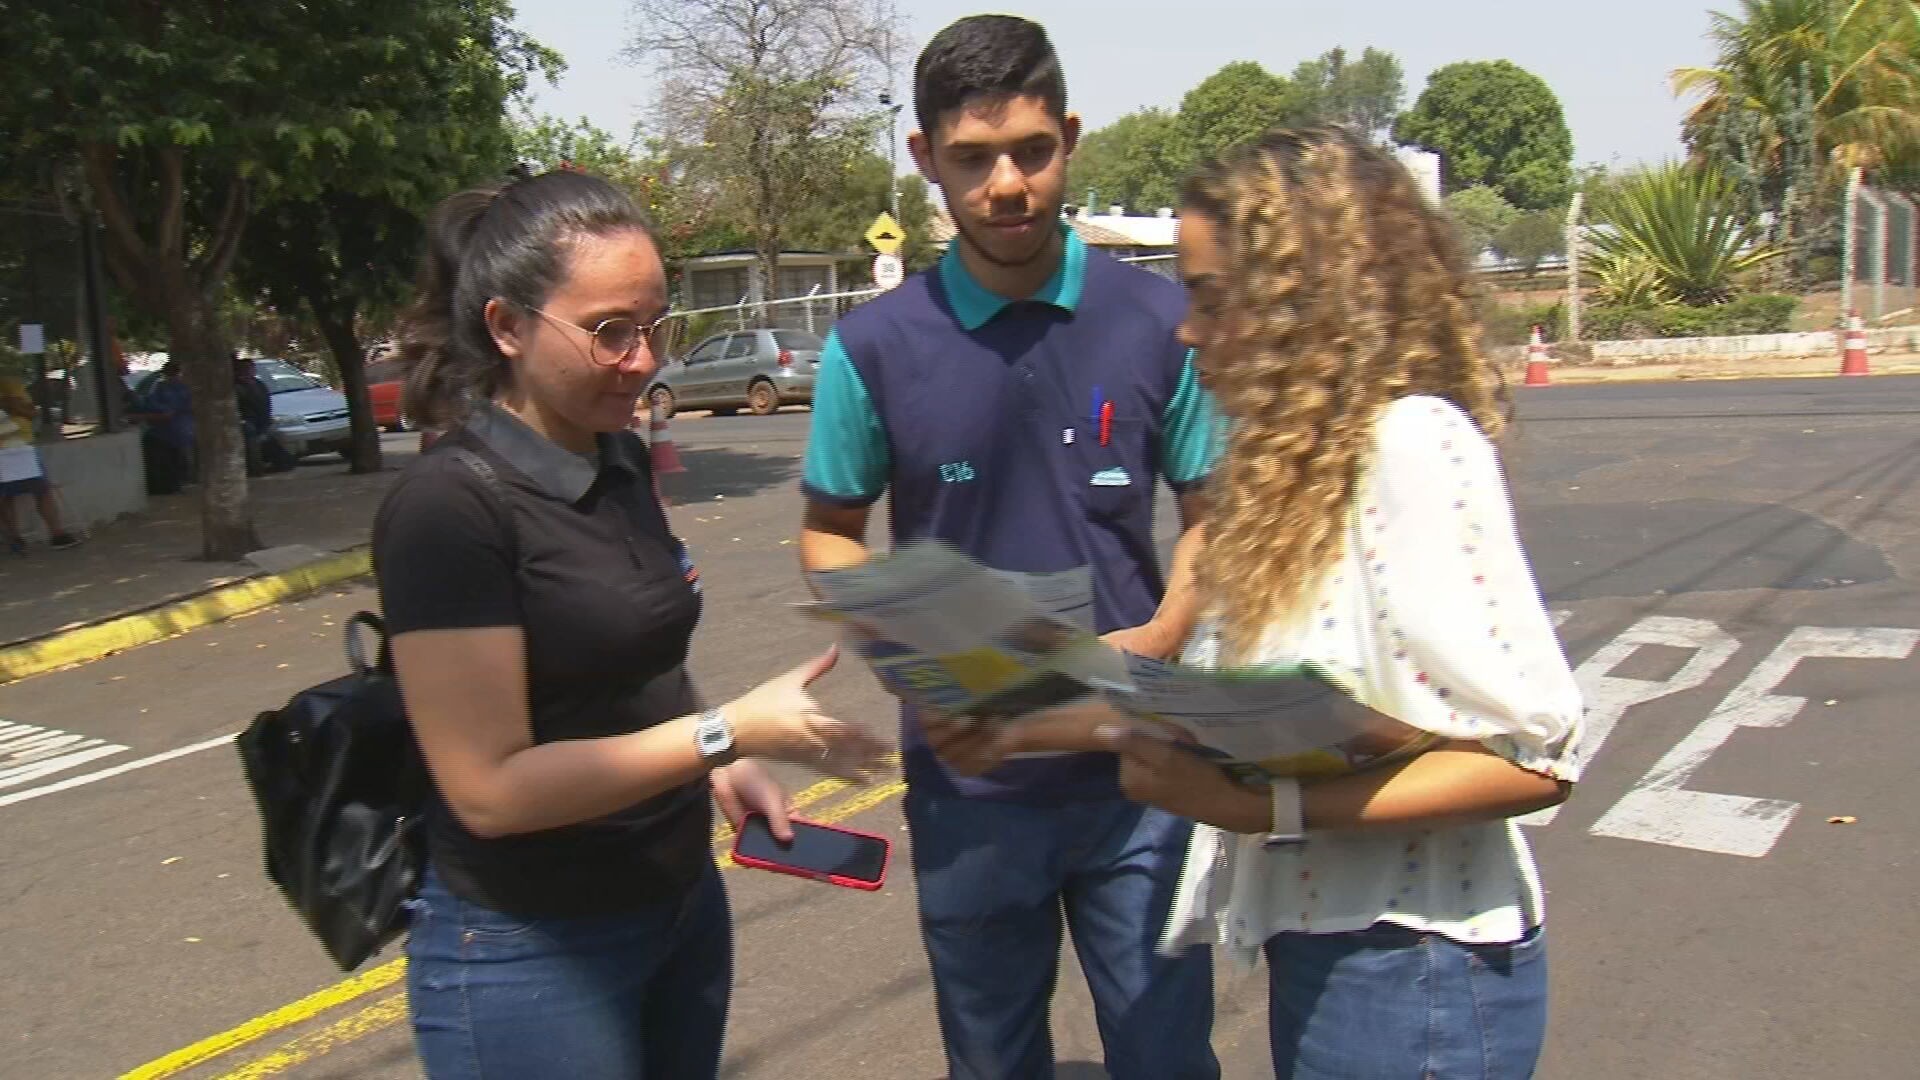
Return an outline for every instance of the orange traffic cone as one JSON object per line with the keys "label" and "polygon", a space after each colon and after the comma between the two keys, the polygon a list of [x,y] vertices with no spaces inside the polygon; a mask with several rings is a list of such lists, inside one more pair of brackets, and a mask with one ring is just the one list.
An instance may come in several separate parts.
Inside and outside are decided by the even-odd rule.
{"label": "orange traffic cone", "polygon": [[1848,320],[1844,335],[1843,360],[1840,374],[1844,376],[1864,376],[1869,374],[1866,336],[1863,321],[1857,310],[1849,311]]}
{"label": "orange traffic cone", "polygon": [[650,405],[649,442],[656,494],[664,507],[672,503],[661,488],[660,479],[661,475],[683,473],[687,471],[670,434],[667,416],[659,404]]}
{"label": "orange traffic cone", "polygon": [[1549,386],[1549,359],[1543,337],[1542,329],[1538,324],[1532,328],[1531,341],[1528,348],[1528,355],[1523,384],[1529,386]]}

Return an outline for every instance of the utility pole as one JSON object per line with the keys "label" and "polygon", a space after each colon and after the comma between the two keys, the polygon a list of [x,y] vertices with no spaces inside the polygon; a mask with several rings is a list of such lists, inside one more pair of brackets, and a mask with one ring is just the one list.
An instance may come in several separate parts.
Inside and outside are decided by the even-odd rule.
{"label": "utility pole", "polygon": [[900,219],[899,192],[897,154],[898,144],[898,118],[904,104],[895,103],[890,91],[884,90],[879,93],[879,104],[889,110],[889,140],[888,145],[890,214],[897,223]]}
{"label": "utility pole", "polygon": [[1577,191],[1572,197],[1567,213],[1565,239],[1567,270],[1567,341],[1574,342],[1580,341],[1582,330],[1582,301],[1580,260],[1582,236],[1581,226],[1585,195]]}

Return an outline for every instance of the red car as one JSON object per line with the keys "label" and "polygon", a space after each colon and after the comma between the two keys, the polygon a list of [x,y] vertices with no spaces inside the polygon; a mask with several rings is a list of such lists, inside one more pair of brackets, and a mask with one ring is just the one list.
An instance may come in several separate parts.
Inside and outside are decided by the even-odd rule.
{"label": "red car", "polygon": [[402,413],[402,395],[403,377],[398,361],[392,359],[370,360],[367,366],[368,396],[375,425],[387,431],[399,432],[406,429],[406,421]]}

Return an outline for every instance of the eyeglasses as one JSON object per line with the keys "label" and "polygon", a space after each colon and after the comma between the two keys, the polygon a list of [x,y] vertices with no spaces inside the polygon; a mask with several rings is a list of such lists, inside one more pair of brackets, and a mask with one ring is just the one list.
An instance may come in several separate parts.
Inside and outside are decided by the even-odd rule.
{"label": "eyeglasses", "polygon": [[590,328],[554,316],[540,309],[525,305],[520,305],[528,311],[587,334],[591,337],[590,358],[597,364],[607,367],[616,367],[628,360],[638,348],[644,345],[651,349],[654,339],[671,315],[664,314],[651,322],[643,324],[629,318],[617,317],[607,319]]}

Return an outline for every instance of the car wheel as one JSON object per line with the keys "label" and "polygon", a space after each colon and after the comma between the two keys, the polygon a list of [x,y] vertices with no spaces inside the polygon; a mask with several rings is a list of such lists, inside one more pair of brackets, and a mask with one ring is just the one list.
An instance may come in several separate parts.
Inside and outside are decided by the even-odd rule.
{"label": "car wheel", "polygon": [[755,416],[766,416],[775,413],[779,408],[779,396],[774,386],[769,382],[762,380],[752,384],[748,391],[748,409]]}
{"label": "car wheel", "polygon": [[649,393],[649,400],[652,410],[658,413],[662,421],[669,420],[674,416],[676,408],[674,395],[670,388],[663,385],[656,385]]}

